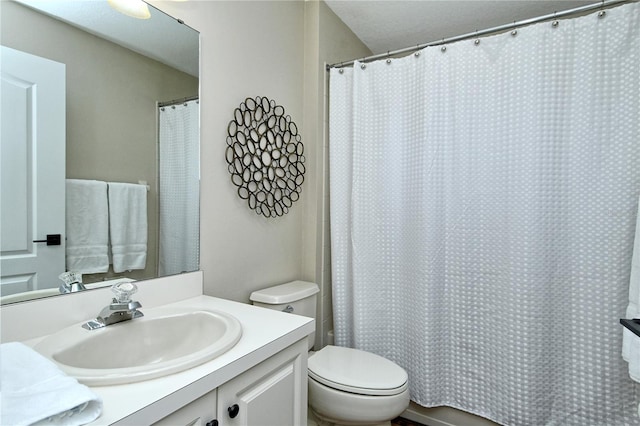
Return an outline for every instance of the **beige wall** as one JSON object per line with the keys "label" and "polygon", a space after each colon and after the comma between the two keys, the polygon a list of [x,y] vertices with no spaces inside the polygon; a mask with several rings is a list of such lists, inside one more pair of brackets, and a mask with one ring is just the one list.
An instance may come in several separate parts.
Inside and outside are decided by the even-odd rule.
{"label": "beige wall", "polygon": [[[302,271],[301,236],[302,232],[303,203],[312,194],[306,181],[302,187],[301,199],[294,204],[287,215],[277,218],[266,218],[259,216],[238,197],[230,178],[224,156],[227,125],[232,118],[234,109],[247,97],[266,96],[280,103],[299,128],[303,129],[303,57],[304,3],[299,1],[210,1],[165,2],[151,0],[153,4],[201,32],[201,202],[200,261],[204,276],[204,293],[247,303],[251,291],[270,285],[300,278]],[[303,140],[308,151],[309,142]]]}
{"label": "beige wall", "polygon": [[[149,234],[146,270],[135,271],[125,274],[133,278],[155,277],[157,270],[157,214],[156,102],[197,95],[198,91],[198,79],[54,19],[38,13],[14,2],[2,1],[1,30],[0,39],[3,45],[66,64],[67,110],[67,143],[66,178],[91,179],[137,183],[140,179],[147,181],[151,188],[148,199],[148,216]],[[100,280],[111,273],[83,277],[84,282]]]}
{"label": "beige wall", "polygon": [[[327,284],[325,272],[328,261],[325,237],[325,152],[323,143],[324,127],[324,63],[360,56],[368,51],[324,3],[297,1],[219,1],[173,2],[152,0],[151,3],[201,32],[201,139],[202,143],[201,234],[201,267],[204,272],[204,293],[246,302],[251,292],[269,285],[300,278]],[[235,107],[246,98],[258,95],[272,97],[282,104],[302,131],[307,169],[300,199],[284,217],[266,219],[257,215],[237,196],[224,161],[226,129]],[[330,315],[330,308],[325,306],[324,313]]]}

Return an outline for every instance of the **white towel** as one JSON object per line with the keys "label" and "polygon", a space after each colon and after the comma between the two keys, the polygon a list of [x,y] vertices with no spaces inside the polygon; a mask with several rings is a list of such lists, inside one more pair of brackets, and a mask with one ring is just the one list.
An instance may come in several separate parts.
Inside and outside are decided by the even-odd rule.
{"label": "white towel", "polygon": [[[629,293],[629,303],[626,313],[626,318],[631,319],[636,318],[640,318],[640,202],[639,200],[638,217],[636,223],[635,238],[632,258]],[[640,382],[640,338],[625,328],[623,334],[623,343],[622,356],[629,364],[629,375],[635,381]],[[639,407],[639,415],[640,413],[640,405]]]}
{"label": "white towel", "polygon": [[66,179],[66,266],[68,271],[84,273],[96,273],[107,272],[109,268],[108,245],[108,224],[107,185],[105,181]]}
{"label": "white towel", "polygon": [[123,272],[129,270],[144,269],[146,264],[147,248],[147,185],[109,182],[109,216],[112,260],[114,273]]}
{"label": "white towel", "polygon": [[2,378],[0,424],[17,426],[34,424],[65,425],[80,425],[88,423],[99,417],[102,411],[102,400],[86,386],[78,383],[76,379],[66,375],[52,362],[32,349],[19,342],[0,344],[0,374]]}

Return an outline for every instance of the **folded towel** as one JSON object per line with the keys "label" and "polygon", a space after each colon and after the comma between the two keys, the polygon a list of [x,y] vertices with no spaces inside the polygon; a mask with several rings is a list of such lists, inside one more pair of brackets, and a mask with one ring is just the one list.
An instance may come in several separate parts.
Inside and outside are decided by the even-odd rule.
{"label": "folded towel", "polygon": [[66,184],[66,270],[84,273],[96,273],[107,272],[109,268],[108,245],[108,221],[107,188],[106,182],[87,180],[67,179]]}
{"label": "folded towel", "polygon": [[129,270],[144,269],[146,264],[147,248],[147,185],[109,182],[109,215],[112,259],[114,273],[123,272]]}
{"label": "folded towel", "polygon": [[[640,318],[640,202],[639,200],[638,215],[636,223],[634,246],[632,258],[629,293],[629,303],[626,312],[626,318],[631,319],[636,318]],[[629,375],[635,381],[640,382],[640,338],[625,328],[623,332],[623,343],[622,356],[629,364]]]}
{"label": "folded towel", "polygon": [[0,375],[2,379],[0,419],[0,424],[15,426],[37,424],[64,425],[80,425],[88,423],[99,417],[102,411],[102,400],[86,386],[78,383],[76,379],[66,375],[52,362],[32,349],[19,342],[0,344]]}

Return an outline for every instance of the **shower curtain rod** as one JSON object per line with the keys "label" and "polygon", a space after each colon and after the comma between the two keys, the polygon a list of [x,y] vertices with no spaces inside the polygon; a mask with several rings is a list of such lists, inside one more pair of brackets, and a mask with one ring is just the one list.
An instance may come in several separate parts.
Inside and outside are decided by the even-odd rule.
{"label": "shower curtain rod", "polygon": [[187,102],[194,100],[198,100],[200,96],[191,96],[193,97],[188,97],[162,102],[158,102],[158,106],[159,108],[168,106],[175,105]]}
{"label": "shower curtain rod", "polygon": [[639,0],[602,0],[601,2],[583,6],[529,19],[519,21],[461,35],[430,42],[389,52],[352,60],[345,62],[341,62],[326,66],[327,72],[332,68],[341,68],[351,66],[357,61],[363,63],[403,54],[409,54],[427,47],[441,45],[463,40],[501,32],[536,23],[561,18],[594,10],[600,9],[619,4],[635,2]]}

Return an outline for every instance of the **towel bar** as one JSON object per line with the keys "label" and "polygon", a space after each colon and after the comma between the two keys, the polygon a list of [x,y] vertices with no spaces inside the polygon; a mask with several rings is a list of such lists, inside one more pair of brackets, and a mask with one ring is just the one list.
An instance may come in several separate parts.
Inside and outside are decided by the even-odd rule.
{"label": "towel bar", "polygon": [[640,337],[640,318],[636,319],[620,319],[620,323],[635,334]]}
{"label": "towel bar", "polygon": [[143,185],[146,186],[147,192],[151,191],[150,190],[150,185],[147,184],[147,181],[141,180],[139,180],[138,183],[139,185]]}

